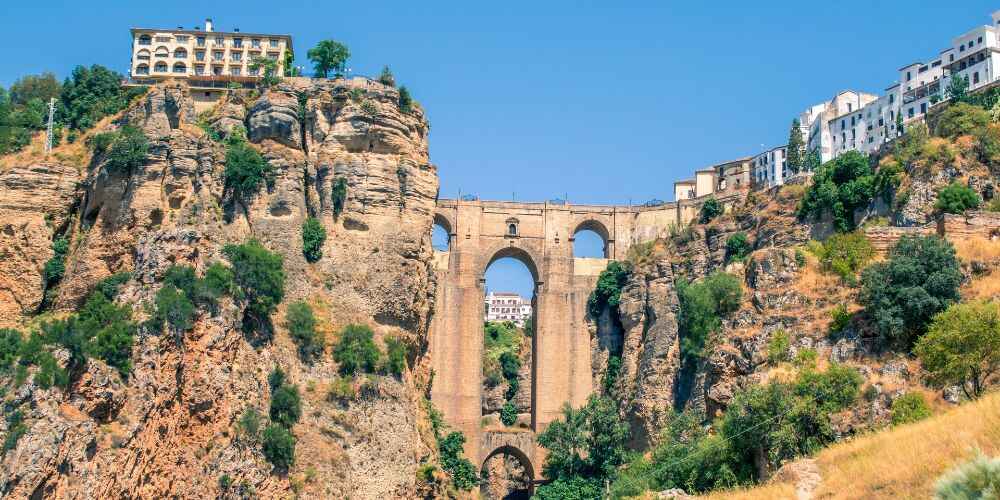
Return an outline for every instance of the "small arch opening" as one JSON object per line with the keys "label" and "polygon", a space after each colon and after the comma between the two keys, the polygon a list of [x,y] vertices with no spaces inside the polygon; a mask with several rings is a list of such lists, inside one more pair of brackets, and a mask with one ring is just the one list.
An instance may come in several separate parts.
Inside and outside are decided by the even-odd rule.
{"label": "small arch opening", "polygon": [[527,457],[519,450],[510,446],[504,446],[494,451],[484,460],[481,470],[480,494],[482,498],[494,500],[528,500],[533,492],[533,472],[531,464]]}
{"label": "small arch opening", "polygon": [[510,236],[517,236],[517,227],[516,223],[509,223],[508,226],[507,234]]}
{"label": "small arch opening", "polygon": [[450,236],[445,228],[441,225],[435,222],[432,231],[432,246],[434,250],[445,252],[450,250]]}
{"label": "small arch opening", "polygon": [[168,68],[167,64],[166,63],[161,61],[162,62],[157,62],[154,67],[154,71],[157,72],[167,72]]}
{"label": "small arch opening", "polygon": [[573,256],[576,258],[610,258],[609,243],[610,238],[607,229],[601,224],[595,221],[587,221],[580,224],[576,229],[573,235]]}

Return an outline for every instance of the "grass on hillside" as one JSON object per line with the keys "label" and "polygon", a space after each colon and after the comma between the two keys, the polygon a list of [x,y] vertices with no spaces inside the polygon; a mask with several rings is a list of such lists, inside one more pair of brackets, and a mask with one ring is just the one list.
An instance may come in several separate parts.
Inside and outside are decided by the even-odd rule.
{"label": "grass on hillside", "polygon": [[499,358],[505,351],[520,357],[525,339],[524,331],[509,321],[504,322],[485,322],[484,329],[483,372],[485,378],[492,378],[493,382],[499,383],[502,379],[500,372]]}
{"label": "grass on hillside", "polygon": [[[1000,456],[1000,393],[994,393],[978,401],[965,404],[923,421],[859,437],[853,440],[836,444],[819,452],[815,457],[820,470],[821,482],[812,497],[818,499],[863,498],[930,498],[938,478],[952,468],[973,458],[977,448],[988,456]],[[711,499],[774,499],[795,498],[795,484],[777,482],[750,489],[716,493],[705,497]]]}

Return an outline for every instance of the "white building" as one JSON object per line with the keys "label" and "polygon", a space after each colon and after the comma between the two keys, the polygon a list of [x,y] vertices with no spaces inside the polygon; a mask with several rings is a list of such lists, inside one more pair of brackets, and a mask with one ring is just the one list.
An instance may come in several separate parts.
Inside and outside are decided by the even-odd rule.
{"label": "white building", "polygon": [[[811,106],[799,116],[803,127],[807,127],[806,152],[818,151],[822,162],[830,161],[838,154],[846,149],[845,145],[850,143],[849,128],[845,128],[851,117],[869,104],[878,100],[878,96],[872,94],[850,90],[846,90],[839,93],[828,101]],[[840,120],[844,120],[845,127],[836,127],[834,131],[830,128],[840,124]],[[841,137],[840,132],[845,132]]]}
{"label": "white building", "polygon": [[523,297],[516,293],[504,292],[489,292],[485,298],[485,317],[486,321],[511,321],[519,327],[523,327],[526,320],[531,317],[532,311],[531,300]]}
{"label": "white building", "polygon": [[959,74],[967,78],[969,83],[969,90],[975,90],[996,81],[1000,77],[997,73],[1000,67],[1000,11],[996,11],[991,16],[991,24],[978,27],[967,32],[953,39],[950,47],[941,53],[941,59],[943,66],[948,72],[945,86],[951,75]]}
{"label": "white building", "polygon": [[787,146],[780,146],[761,153],[753,157],[751,161],[752,175],[751,181],[755,189],[765,189],[783,184],[789,174],[786,170]]}

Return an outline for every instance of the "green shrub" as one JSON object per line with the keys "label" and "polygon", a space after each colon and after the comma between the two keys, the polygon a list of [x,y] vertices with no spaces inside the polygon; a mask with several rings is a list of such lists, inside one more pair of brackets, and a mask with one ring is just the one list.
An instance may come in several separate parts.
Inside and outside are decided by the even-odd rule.
{"label": "green shrub", "polygon": [[815,349],[809,348],[805,348],[797,351],[792,363],[800,370],[810,370],[815,368],[818,360],[818,353]]}
{"label": "green shrub", "polygon": [[242,140],[231,140],[227,147],[225,162],[224,181],[225,188],[241,201],[245,202],[258,193],[262,187],[266,185],[270,189],[273,183],[275,172],[274,168],[254,149]]}
{"label": "green shrub", "polygon": [[259,323],[266,323],[269,316],[283,299],[285,275],[283,268],[283,257],[279,254],[270,252],[254,239],[240,245],[226,245],[222,250],[230,261],[238,297],[245,302],[247,314]]}
{"label": "green shrub", "polygon": [[289,334],[298,347],[299,356],[306,360],[311,360],[322,354],[325,344],[325,336],[316,330],[316,320],[311,306],[302,300],[289,305],[285,317]]}
{"label": "green shrub", "polygon": [[[668,417],[648,460],[639,460],[630,464],[624,476],[631,476],[647,489],[656,491],[679,488],[692,493],[706,492],[714,489],[734,487],[738,484],[738,480],[730,465],[730,449],[725,439],[718,434],[712,435],[702,426],[703,416],[692,412],[673,413]],[[623,488],[616,480],[615,490]]]}
{"label": "green shrub", "polygon": [[991,122],[991,117],[988,111],[980,107],[960,102],[947,107],[941,114],[935,129],[935,134],[941,137],[954,138],[963,135],[968,135],[987,127]]}
{"label": "green shrub", "polygon": [[276,365],[269,374],[267,379],[269,388],[273,392],[277,391],[281,387],[285,384],[287,377],[285,373],[281,368],[282,367]]}
{"label": "green shrub", "polygon": [[919,421],[931,416],[931,410],[922,394],[918,392],[908,392],[893,400],[891,408],[891,420],[893,425],[899,425]]}
{"label": "green shrub", "polygon": [[340,338],[333,350],[333,358],[339,365],[340,373],[347,375],[352,375],[358,372],[371,372],[375,371],[381,355],[373,339],[373,332],[367,325],[349,324],[341,331]]}
{"label": "green shrub", "polygon": [[736,276],[717,272],[694,284],[678,283],[678,296],[680,303],[680,312],[678,316],[679,329],[681,336],[681,348],[682,360],[693,361],[701,356],[708,337],[721,327],[721,318],[737,310],[742,299],[742,286]]}
{"label": "green shrub", "polygon": [[385,339],[387,350],[387,368],[390,373],[397,376],[401,376],[406,367],[406,361],[408,350],[407,346],[403,340],[398,337],[390,336]]}
{"label": "green shrub", "polygon": [[699,222],[702,224],[707,224],[724,212],[724,207],[715,197],[710,197],[701,205],[699,216]]}
{"label": "green shrub", "polygon": [[796,264],[800,267],[804,267],[807,263],[805,254],[801,248],[796,248],[794,252],[794,256]]}
{"label": "green shrub", "polygon": [[218,299],[225,294],[232,294],[235,289],[234,274],[229,268],[219,262],[213,262],[205,271],[204,275],[196,284],[193,298],[194,302],[214,308]]}
{"label": "green shrub", "polygon": [[970,461],[960,465],[944,474],[937,482],[935,486],[935,500],[953,500],[996,499],[1000,493],[1000,458],[988,458],[980,452],[977,452],[977,456]]}
{"label": "green shrub", "polygon": [[345,207],[347,196],[347,183],[345,177],[339,177],[333,184],[331,190],[331,203],[335,217],[340,215]]}
{"label": "green shrub", "polygon": [[110,300],[114,300],[117,297],[120,287],[131,279],[131,273],[127,272],[118,272],[101,280],[95,287],[95,291],[101,293]]}
{"label": "green shrub", "polygon": [[767,344],[767,353],[768,361],[772,364],[777,364],[782,362],[789,361],[790,357],[789,351],[790,347],[790,336],[788,332],[783,329],[779,329],[773,333]]}
{"label": "green shrub", "polygon": [[247,407],[241,415],[237,423],[238,431],[240,435],[252,441],[256,441],[259,436],[261,421],[260,413],[253,407]]}
{"label": "green shrub", "polygon": [[232,485],[232,478],[228,474],[224,474],[219,477],[218,483],[221,490],[225,491],[229,490]]}
{"label": "green shrub", "polygon": [[621,290],[627,282],[631,272],[629,264],[616,261],[610,261],[605,269],[600,274],[595,289],[588,298],[588,311],[593,318],[598,318],[605,307],[611,308],[612,317],[617,317],[617,310],[620,300]]}
{"label": "green shrub", "polygon": [[69,247],[68,239],[60,237],[53,241],[51,248],[55,254],[44,264],[43,271],[43,276],[48,287],[54,284],[61,280],[65,272],[65,260]]}
{"label": "green shrub", "polygon": [[328,401],[347,400],[353,400],[357,395],[352,378],[347,377],[335,377],[328,386],[326,397]]}
{"label": "green shrub", "polygon": [[871,265],[862,274],[859,301],[865,308],[865,315],[874,323],[884,340],[898,342],[909,347],[921,335],[933,316],[959,299],[958,288],[962,279],[954,249],[948,241],[936,236],[903,236],[889,253],[889,260]]}
{"label": "green shrub", "polygon": [[191,296],[194,290],[197,279],[195,270],[192,266],[186,265],[178,265],[174,264],[165,271],[163,281],[165,285],[171,285],[183,292],[186,296]]}
{"label": "green shrub", "polygon": [[479,479],[474,465],[466,458],[462,456],[463,448],[466,438],[461,432],[455,431],[442,438],[438,439],[438,447],[442,469],[449,475],[454,485],[461,490],[469,490],[478,485]]}
{"label": "green shrub", "polygon": [[759,469],[754,464],[763,458],[765,470],[775,470],[783,463],[799,456],[812,453],[832,442],[837,437],[831,422],[831,415],[845,408],[856,400],[862,378],[855,369],[833,364],[827,372],[804,371],[794,383],[771,382],[765,385],[757,385],[738,391],[733,397],[719,427],[719,432],[730,445],[729,467],[740,482],[758,478]]}
{"label": "green shrub", "polygon": [[326,238],[326,232],[319,220],[310,216],[303,224],[302,230],[303,254],[308,262],[317,262],[322,256],[322,247]]}
{"label": "green shrub", "polygon": [[149,151],[149,142],[145,135],[140,129],[130,126],[123,126],[116,134],[106,151],[106,169],[111,172],[121,174],[128,174],[135,168],[143,164]]}
{"label": "green shrub", "polygon": [[596,480],[578,476],[573,476],[565,479],[561,478],[538,487],[533,498],[540,500],[589,500],[602,498],[603,486]]}
{"label": "green shrub", "polygon": [[874,250],[866,236],[860,230],[855,232],[834,234],[821,243],[810,243],[810,249],[817,257],[824,272],[837,274],[846,284],[853,285],[857,282],[856,275],[874,257]]}
{"label": "green shrub", "polygon": [[378,81],[384,85],[394,87],[396,83],[393,74],[388,65],[384,65],[382,70],[379,76]]}
{"label": "green shrub", "polygon": [[179,289],[173,284],[167,283],[157,292],[154,300],[155,308],[155,319],[159,325],[167,324],[175,333],[180,333],[188,330],[193,327],[194,305],[183,291]]}
{"label": "green shrub", "polygon": [[0,328],[0,373],[7,372],[13,367],[14,363],[17,359],[23,339],[21,332],[14,329],[4,328]]}
{"label": "green shrub", "polygon": [[729,237],[726,242],[726,254],[725,258],[727,263],[734,261],[741,261],[747,257],[753,249],[746,234],[742,232],[737,232]]}
{"label": "green shrub", "polygon": [[9,451],[15,449],[18,442],[23,435],[27,433],[28,428],[23,421],[23,413],[19,410],[15,410],[6,416],[8,431],[3,443],[3,454]]}
{"label": "green shrub", "polygon": [[830,331],[835,333],[843,331],[850,323],[851,319],[851,314],[849,314],[845,305],[839,304],[833,309],[832,309],[830,314],[831,318]]}
{"label": "green shrub", "polygon": [[499,361],[502,373],[505,379],[509,380],[517,378],[521,365],[521,361],[516,355],[509,351],[504,353],[499,357]]}
{"label": "green shrub", "polygon": [[500,419],[503,424],[507,426],[511,426],[516,423],[518,414],[516,406],[510,401],[507,401],[501,409],[500,415]]}
{"label": "green shrub", "polygon": [[978,208],[982,201],[978,194],[968,186],[964,186],[954,181],[953,183],[941,189],[938,193],[938,197],[936,202],[934,208],[942,213],[961,214],[968,210]]}
{"label": "green shrub", "polygon": [[406,86],[401,86],[399,89],[399,93],[398,106],[400,111],[407,114],[412,112],[413,106],[413,100],[411,94]]}
{"label": "green shrub", "polygon": [[57,120],[72,129],[82,131],[90,129],[105,116],[112,115],[125,108],[133,98],[145,92],[145,88],[121,86],[122,75],[99,65],[93,65],[89,67],[79,66],[73,69],[71,76],[64,81],[60,93],[60,105],[57,110]]}
{"label": "green shrub", "polygon": [[39,358],[39,369],[34,376],[34,382],[41,388],[47,390],[53,386],[64,387],[68,387],[69,379],[69,375],[64,369],[59,366],[58,362],[52,354],[48,352],[42,352]]}
{"label": "green shrub", "polygon": [[832,215],[835,227],[840,233],[855,229],[854,216],[855,210],[868,206],[875,194],[875,175],[867,157],[862,152],[850,151],[822,165],[814,175],[813,181],[799,205],[798,216],[802,219],[810,218],[817,219],[827,212]]}
{"label": "green shrub", "polygon": [[969,302],[954,305],[934,316],[927,333],[918,340],[914,350],[928,374],[931,384],[941,386],[960,385],[968,398],[979,398],[986,390],[992,373],[1000,373],[1000,305],[995,302]]}
{"label": "green shrub", "polygon": [[509,401],[513,400],[516,396],[519,389],[519,379],[515,378],[508,379],[508,387],[504,394],[505,400]]}
{"label": "green shrub", "polygon": [[277,424],[271,424],[264,430],[262,438],[262,451],[266,459],[277,468],[283,470],[287,470],[293,465],[294,461],[295,448],[296,440],[289,430]]}
{"label": "green shrub", "polygon": [[271,397],[269,414],[271,421],[282,425],[288,428],[292,427],[301,418],[301,397],[297,386],[285,384],[272,393]]}

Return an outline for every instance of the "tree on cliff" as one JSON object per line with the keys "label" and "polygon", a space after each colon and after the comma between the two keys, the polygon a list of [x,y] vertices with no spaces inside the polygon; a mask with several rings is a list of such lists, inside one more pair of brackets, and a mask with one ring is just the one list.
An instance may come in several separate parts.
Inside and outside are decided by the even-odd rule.
{"label": "tree on cliff", "polygon": [[327,78],[331,70],[335,71],[336,76],[343,73],[345,64],[350,56],[350,52],[348,48],[339,42],[332,40],[322,40],[313,48],[307,52],[307,56],[314,64],[315,75],[318,77]]}
{"label": "tree on cliff", "polygon": [[987,382],[993,374],[1000,373],[1000,305],[989,302],[974,302],[954,305],[935,316],[927,334],[916,343],[915,352],[930,375],[930,381],[937,386],[960,385],[968,398],[978,398],[983,394]]}
{"label": "tree on cliff", "polygon": [[798,119],[793,119],[791,126],[789,138],[786,151],[786,167],[792,173],[796,173],[800,171],[804,165],[805,161],[805,145],[802,136],[802,132],[800,123]]}

